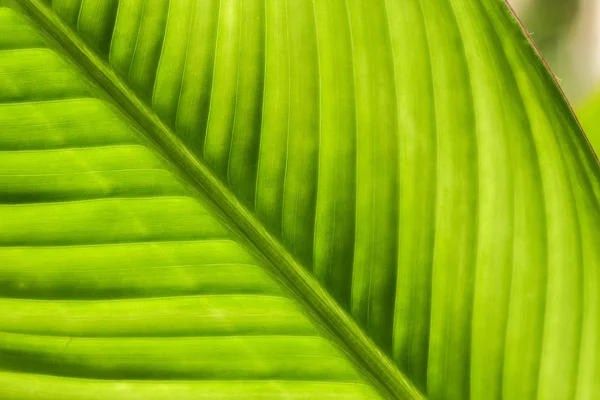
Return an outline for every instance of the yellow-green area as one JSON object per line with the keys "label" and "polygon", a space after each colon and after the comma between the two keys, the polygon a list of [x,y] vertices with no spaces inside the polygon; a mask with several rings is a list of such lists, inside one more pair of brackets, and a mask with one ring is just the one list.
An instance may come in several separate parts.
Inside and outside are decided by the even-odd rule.
{"label": "yellow-green area", "polygon": [[596,93],[587,99],[583,101],[581,105],[575,110],[580,123],[591,145],[597,154],[600,150],[600,93]]}
{"label": "yellow-green area", "polygon": [[[434,400],[596,399],[600,384],[600,166],[554,80],[503,0],[18,0],[32,20],[31,24],[7,10],[0,40],[0,130],[0,170],[7,174],[0,215],[0,247],[0,272],[8,275],[0,292],[6,301],[0,372],[17,399],[29,399],[26,390],[36,381],[38,398],[76,398],[73,387],[94,387],[96,398],[174,397],[183,398],[362,398],[376,395],[405,398],[425,396]],[[38,30],[56,42],[49,51]]]}

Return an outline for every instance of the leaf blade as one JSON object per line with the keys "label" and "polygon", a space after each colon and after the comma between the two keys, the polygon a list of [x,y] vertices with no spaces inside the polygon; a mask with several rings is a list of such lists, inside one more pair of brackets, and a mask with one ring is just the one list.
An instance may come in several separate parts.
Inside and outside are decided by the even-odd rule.
{"label": "leaf blade", "polygon": [[[503,2],[497,1],[481,4],[467,0],[447,0],[435,6],[414,0],[401,4],[386,2],[387,19],[405,24],[390,24],[396,84],[378,87],[378,95],[388,99],[396,91],[400,154],[394,161],[415,171],[400,169],[390,181],[403,184],[391,189],[392,197],[399,195],[400,206],[389,201],[389,192],[360,188],[355,179],[363,174],[373,181],[390,178],[391,171],[357,169],[357,160],[387,160],[385,146],[374,156],[360,143],[370,143],[373,126],[393,126],[393,117],[369,119],[369,105],[357,92],[368,94],[368,79],[386,74],[381,68],[388,51],[367,42],[362,16],[352,25],[350,17],[358,2],[314,2],[315,23],[304,26],[305,32],[316,31],[317,55],[309,53],[309,64],[319,64],[319,92],[309,92],[320,108],[319,135],[320,146],[310,152],[311,167],[317,168],[319,180],[305,182],[309,191],[316,190],[315,230],[296,231],[299,221],[287,226],[296,235],[282,236],[279,222],[294,212],[278,213],[285,196],[275,196],[274,217],[252,213],[252,196],[230,194],[229,176],[244,175],[230,169],[247,167],[230,162],[226,143],[232,143],[229,129],[215,140],[214,157],[205,160],[196,140],[206,148],[206,138],[191,133],[204,122],[188,120],[185,126],[167,127],[125,87],[126,83],[113,80],[109,84],[126,93],[132,107],[145,111],[148,131],[161,127],[156,137],[178,134],[193,154],[175,140],[165,147],[175,148],[176,160],[200,171],[198,180],[263,253],[282,268],[283,274],[332,325],[345,320],[338,336],[369,343],[366,333],[387,349],[401,368],[433,397],[461,398],[483,394],[496,397],[585,396],[597,389],[597,320],[593,313],[598,304],[597,252],[592,243],[598,236],[598,166],[554,81]],[[355,258],[355,242],[370,230],[386,240],[397,234],[404,245],[395,255],[388,245],[382,257],[396,260],[375,273],[395,275],[412,279],[408,282],[397,281],[395,299],[372,300],[390,287],[389,279],[370,281],[367,290],[351,277],[356,270],[370,276],[372,257]],[[366,216],[372,203],[389,207],[374,210],[383,216],[396,206],[401,209],[400,232],[386,228],[393,220],[374,225]],[[361,303],[375,308],[395,306],[394,324],[371,324]],[[255,110],[262,106],[263,118],[284,118],[275,100],[264,97],[254,103]],[[338,315],[329,293],[350,312],[352,307],[365,332],[356,331],[345,314]],[[278,152],[288,154],[287,141],[265,143],[261,133],[252,146],[274,146]],[[259,56],[246,66],[238,53],[239,65],[229,66],[243,75],[256,68]],[[271,52],[282,43],[268,40],[265,50],[276,62],[290,56]],[[299,269],[301,265],[314,272],[330,293],[318,288],[307,274]],[[211,69],[210,61],[198,64],[203,78],[224,72]],[[237,98],[237,82],[226,82],[230,92],[218,94],[224,98]],[[314,238],[312,257],[305,255],[307,247],[296,247],[297,240],[305,241]],[[401,50],[417,59],[420,71],[409,66]],[[224,107],[226,124],[232,124],[236,108]],[[270,3],[265,27],[279,8]],[[217,49],[232,37],[217,34]],[[382,2],[376,2],[364,18],[375,15]],[[199,93],[205,86],[188,82],[188,88]],[[387,359],[374,355],[375,364],[386,366]],[[244,21],[244,6],[233,21]],[[383,366],[384,376],[393,377],[395,372]],[[259,169],[257,181],[272,169]],[[525,354],[526,373],[522,373],[521,354]],[[274,69],[290,68],[294,59]],[[397,340],[389,348],[387,336]],[[289,170],[286,162],[283,191]],[[489,108],[488,101],[504,109]],[[425,254],[412,253],[414,246]],[[568,326],[563,337],[561,324]],[[378,349],[367,350],[372,357]],[[487,338],[489,324],[493,333]]]}

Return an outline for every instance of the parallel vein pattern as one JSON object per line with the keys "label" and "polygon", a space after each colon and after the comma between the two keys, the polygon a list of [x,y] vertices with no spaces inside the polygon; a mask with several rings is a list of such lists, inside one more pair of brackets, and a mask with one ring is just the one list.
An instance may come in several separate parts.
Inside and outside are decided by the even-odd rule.
{"label": "parallel vein pattern", "polygon": [[[126,119],[94,94],[94,89],[80,77],[74,68],[47,46],[26,21],[11,9],[0,8],[0,31],[11,29],[11,36],[2,36],[0,47],[0,299],[0,398],[13,400],[52,399],[266,399],[376,399],[380,397],[338,347],[316,325],[299,303],[261,266],[148,144]],[[107,29],[96,17],[89,31]],[[89,14],[86,2],[79,13],[79,21]]]}
{"label": "parallel vein pattern", "polygon": [[318,0],[279,1],[265,0],[114,0],[103,2],[72,0],[43,0],[110,65],[120,77],[229,188],[355,318],[364,329],[432,399],[594,399],[600,392],[600,246],[600,168],[558,90],[502,0]]}

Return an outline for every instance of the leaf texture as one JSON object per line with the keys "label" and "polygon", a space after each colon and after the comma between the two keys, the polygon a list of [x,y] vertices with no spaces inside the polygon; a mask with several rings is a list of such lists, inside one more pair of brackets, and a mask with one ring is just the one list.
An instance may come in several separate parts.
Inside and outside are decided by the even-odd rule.
{"label": "leaf texture", "polygon": [[600,168],[553,79],[504,3],[499,0],[372,0],[291,1],[249,0],[113,0],[102,2],[74,0],[22,0],[45,13],[55,12],[103,60],[139,99],[187,146],[261,223],[314,276],[406,374],[432,399],[594,399],[600,391],[599,291]]}
{"label": "leaf texture", "polygon": [[247,245],[232,233],[196,191],[189,186],[131,122],[100,94],[75,67],[49,45],[23,16],[8,8],[0,8],[0,32],[11,32],[0,36],[0,379],[0,398],[8,400],[67,399],[256,399],[275,398],[298,399],[377,399],[381,396],[339,344],[313,319],[306,307],[247,249]]}

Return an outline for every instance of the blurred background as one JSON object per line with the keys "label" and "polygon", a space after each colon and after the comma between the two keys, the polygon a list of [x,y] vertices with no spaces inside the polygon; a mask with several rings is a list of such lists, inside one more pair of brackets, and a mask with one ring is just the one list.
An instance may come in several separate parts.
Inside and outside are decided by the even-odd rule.
{"label": "blurred background", "polygon": [[575,111],[581,124],[597,154],[600,154],[600,0],[508,0],[528,31],[531,37],[548,63]]}
{"label": "blurred background", "polygon": [[509,2],[519,16],[534,41],[557,77],[566,95],[574,106],[583,101],[595,91],[600,89],[600,0],[509,0]]}

